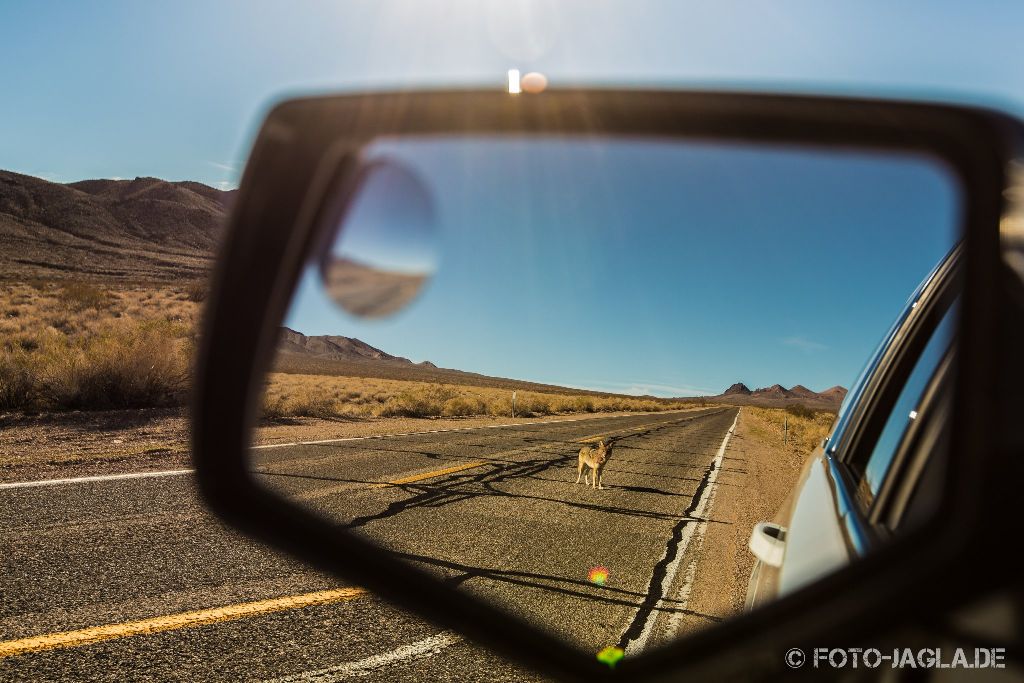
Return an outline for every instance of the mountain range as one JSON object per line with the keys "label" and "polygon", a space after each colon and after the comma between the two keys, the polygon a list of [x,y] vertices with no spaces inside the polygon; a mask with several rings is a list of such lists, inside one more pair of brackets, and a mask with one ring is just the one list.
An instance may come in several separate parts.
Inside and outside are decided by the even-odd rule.
{"label": "mountain range", "polygon": [[710,400],[746,405],[779,406],[800,403],[813,407],[819,407],[835,409],[841,404],[847,393],[847,389],[837,385],[820,392],[816,392],[802,385],[798,384],[788,389],[779,384],[751,390],[743,383],[738,382],[733,384],[720,395],[707,397]]}
{"label": "mountain range", "polygon": [[[8,171],[0,171],[0,276],[7,280],[56,279],[68,278],[144,282],[161,282],[197,279],[206,276],[212,266],[217,245],[222,237],[224,220],[237,191],[224,191],[193,181],[172,182],[143,176],[132,180],[96,179],[63,184]],[[438,368],[428,361],[417,363],[387,353],[357,339],[340,336],[308,336],[284,327],[280,338],[278,366],[292,371],[444,381],[549,391],[563,388]],[[778,384],[753,390],[738,382],[719,395],[705,398],[725,403],[780,406],[795,403],[834,409],[840,404],[847,390],[838,386],[817,393],[799,384],[788,389]]]}
{"label": "mountain range", "polygon": [[199,278],[207,274],[213,262],[215,249],[221,237],[224,218],[236,191],[223,191],[192,181],[170,182],[154,178],[127,180],[96,179],[64,184],[7,171],[0,171],[0,271],[6,279],[36,279],[87,278],[138,281],[168,281]]}

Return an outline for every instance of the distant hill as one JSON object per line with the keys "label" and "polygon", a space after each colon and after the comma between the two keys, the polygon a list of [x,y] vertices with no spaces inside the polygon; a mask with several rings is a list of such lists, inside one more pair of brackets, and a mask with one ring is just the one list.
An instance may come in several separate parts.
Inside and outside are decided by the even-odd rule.
{"label": "distant hill", "polygon": [[[311,354],[319,357],[337,360],[373,360],[412,364],[409,359],[392,355],[354,338],[332,335],[308,336],[286,327],[282,327],[278,345],[278,352]],[[437,367],[432,364],[427,364],[431,367]]]}
{"label": "distant hill", "polygon": [[133,180],[88,180],[67,184],[55,183],[35,177],[0,170],[0,277],[6,279],[59,278],[122,280],[176,280],[200,278],[209,271],[222,231],[223,220],[236,191],[222,191],[193,181],[170,182],[154,178],[137,178]]}
{"label": "distant hill", "polygon": [[750,395],[754,397],[786,399],[787,398],[791,398],[795,395],[790,391],[778,384],[775,384],[769,387],[755,389]]}
{"label": "distant hill", "polygon": [[743,383],[735,383],[729,387],[722,395],[725,396],[735,395],[748,396],[753,392]]}
{"label": "distant hill", "polygon": [[[332,335],[308,336],[286,327],[281,327],[278,345],[278,353],[274,360],[274,371],[289,373],[359,377],[455,384],[493,388],[514,389],[544,393],[566,393],[606,397],[620,394],[569,388],[556,385],[497,377],[459,370],[440,368],[428,361],[415,363],[406,358],[395,356],[355,338]],[[707,402],[701,398],[693,398],[693,402],[701,404]],[[660,401],[679,400],[645,397]]]}
{"label": "distant hill", "polygon": [[789,389],[789,393],[793,396],[804,398],[813,398],[819,396],[818,392],[814,392],[806,387],[798,384]]}
{"label": "distant hill", "polygon": [[848,392],[846,388],[836,385],[819,393],[819,396],[827,397],[839,403],[841,403],[845,398]]}
{"label": "distant hill", "polygon": [[751,390],[744,383],[736,382],[719,395],[705,397],[710,401],[740,405],[752,405],[768,407],[783,407],[794,404],[802,404],[812,409],[837,410],[848,391],[840,386],[835,386],[821,392],[815,392],[802,385],[796,385],[788,389],[779,384]]}

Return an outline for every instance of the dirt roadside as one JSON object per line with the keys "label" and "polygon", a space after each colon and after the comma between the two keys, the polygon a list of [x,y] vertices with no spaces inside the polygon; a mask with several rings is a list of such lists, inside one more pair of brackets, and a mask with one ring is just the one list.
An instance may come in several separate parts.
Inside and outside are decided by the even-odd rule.
{"label": "dirt roadside", "polygon": [[725,451],[708,517],[706,531],[696,551],[691,585],[685,614],[678,618],[675,635],[679,636],[708,627],[742,611],[754,559],[748,548],[750,533],[757,522],[772,519],[791,493],[808,454],[802,447],[783,447],[781,431],[751,408],[742,408],[733,434]]}

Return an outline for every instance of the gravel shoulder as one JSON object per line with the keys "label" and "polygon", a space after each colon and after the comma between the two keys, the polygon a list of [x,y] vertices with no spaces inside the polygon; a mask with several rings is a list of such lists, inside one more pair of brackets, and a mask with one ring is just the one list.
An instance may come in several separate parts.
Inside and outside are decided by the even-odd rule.
{"label": "gravel shoulder", "polygon": [[704,628],[742,612],[748,582],[755,562],[747,545],[753,528],[758,521],[773,520],[791,493],[804,463],[810,454],[796,448],[783,446],[781,432],[753,410],[745,407],[740,410],[736,429],[724,454],[722,466],[708,516],[708,523],[697,557],[685,616],[681,619],[676,632],[679,636]]}

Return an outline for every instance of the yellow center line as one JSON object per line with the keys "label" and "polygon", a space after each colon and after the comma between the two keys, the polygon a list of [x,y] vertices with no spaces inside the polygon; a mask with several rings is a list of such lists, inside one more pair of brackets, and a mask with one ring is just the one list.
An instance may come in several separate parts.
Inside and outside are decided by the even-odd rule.
{"label": "yellow center line", "polygon": [[[352,600],[366,594],[362,588],[342,588],[244,603],[156,617],[137,621],[91,627],[77,630],[53,633],[13,640],[0,641],[0,658],[52,649],[82,646],[119,638],[196,627],[230,621],[256,615]],[[478,461],[424,473],[373,485],[377,488],[406,484],[466,470],[493,463]],[[617,430],[579,439],[577,443],[591,442],[612,434],[640,430],[674,421],[674,420]],[[539,449],[548,450],[558,446],[552,446]],[[516,453],[517,449],[505,453]]]}
{"label": "yellow center line", "polygon": [[385,482],[375,484],[370,488],[381,488],[411,483],[444,475],[458,472],[482,466],[490,463],[482,461],[480,462],[473,462],[411,476]]}
{"label": "yellow center line", "polygon": [[362,588],[342,588],[225,606],[162,616],[136,621],[92,627],[71,631],[53,633],[14,640],[0,641],[0,658],[51,649],[82,646],[119,638],[201,626],[234,620],[255,615],[352,600],[366,593]]}
{"label": "yellow center line", "polygon": [[[382,488],[412,483],[483,466],[492,463],[488,461],[478,461],[432,471],[390,481],[373,484],[369,488]],[[641,431],[652,427],[678,421],[678,417],[673,419],[629,428],[620,429],[578,439],[574,443],[586,443],[593,442],[610,435],[634,431]],[[523,449],[513,449],[489,456],[495,458],[504,455],[519,453]],[[544,447],[537,450],[550,450],[558,446]]]}

